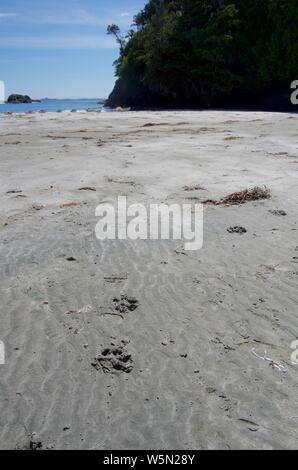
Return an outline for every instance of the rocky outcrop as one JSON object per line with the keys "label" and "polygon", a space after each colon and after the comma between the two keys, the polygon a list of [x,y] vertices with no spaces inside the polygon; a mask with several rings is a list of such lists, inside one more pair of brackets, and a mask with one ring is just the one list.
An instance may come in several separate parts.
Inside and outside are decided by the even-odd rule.
{"label": "rocky outcrop", "polygon": [[7,102],[9,104],[28,104],[41,101],[32,99],[27,95],[15,94],[13,94],[9,96]]}
{"label": "rocky outcrop", "polygon": [[216,0],[212,1],[200,0],[148,0],[144,8],[134,18],[136,27],[126,36],[122,34],[118,26],[114,24],[108,27],[108,34],[112,34],[120,47],[120,57],[115,61],[117,81],[106,103],[110,107],[131,107],[135,110],[142,109],[250,109],[280,111],[297,111],[297,105],[292,104],[290,97],[293,92],[291,86],[298,77],[298,29],[295,20],[298,16],[298,1],[294,0],[252,2],[252,0]]}

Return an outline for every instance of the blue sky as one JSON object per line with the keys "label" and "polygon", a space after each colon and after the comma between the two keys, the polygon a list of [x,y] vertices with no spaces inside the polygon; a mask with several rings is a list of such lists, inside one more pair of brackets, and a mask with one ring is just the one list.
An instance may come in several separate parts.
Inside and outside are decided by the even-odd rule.
{"label": "blue sky", "polygon": [[4,81],[6,86],[6,95],[16,92],[27,94],[36,98],[92,98],[107,97],[115,82],[113,62],[118,57],[118,49],[114,39],[106,35],[107,24],[116,23],[125,31],[130,25],[134,16],[145,4],[146,0],[0,0],[0,80]]}

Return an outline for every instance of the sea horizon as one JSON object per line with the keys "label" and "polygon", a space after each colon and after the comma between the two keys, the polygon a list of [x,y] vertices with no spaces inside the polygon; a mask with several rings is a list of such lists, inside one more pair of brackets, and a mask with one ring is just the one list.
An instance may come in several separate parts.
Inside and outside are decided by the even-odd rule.
{"label": "sea horizon", "polygon": [[108,111],[110,109],[104,106],[105,98],[72,98],[74,99],[68,98],[63,99],[57,98],[42,98],[37,102],[20,104],[2,103],[0,105],[0,115],[5,113],[9,113],[18,114],[32,112],[38,112],[42,111],[49,112],[70,111],[74,110],[79,111],[86,111],[89,109],[100,110],[104,109]]}

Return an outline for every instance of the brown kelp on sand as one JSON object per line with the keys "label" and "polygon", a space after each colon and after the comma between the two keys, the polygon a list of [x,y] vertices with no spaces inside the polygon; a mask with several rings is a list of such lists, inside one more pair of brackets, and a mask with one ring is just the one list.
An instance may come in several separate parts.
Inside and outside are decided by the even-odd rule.
{"label": "brown kelp on sand", "polygon": [[267,199],[271,198],[271,192],[265,185],[263,188],[257,187],[252,188],[243,190],[238,192],[235,192],[226,196],[218,201],[209,199],[204,201],[203,200],[203,204],[218,205],[238,205],[243,204],[247,202]]}

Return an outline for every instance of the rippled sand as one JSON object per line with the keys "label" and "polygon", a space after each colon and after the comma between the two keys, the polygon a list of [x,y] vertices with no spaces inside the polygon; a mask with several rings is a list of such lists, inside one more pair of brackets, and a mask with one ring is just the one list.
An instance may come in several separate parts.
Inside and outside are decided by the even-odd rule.
{"label": "rippled sand", "polygon": [[[0,338],[6,345],[6,365],[0,365],[0,448],[5,449],[38,447],[61,449],[212,449],[298,448],[297,365],[291,364],[291,344],[298,336],[297,296],[298,268],[297,206],[298,186],[297,117],[284,114],[225,112],[141,112],[137,113],[55,114],[5,117],[0,120],[0,154],[1,181],[0,234],[1,244],[0,285],[1,307]],[[252,202],[239,206],[206,206],[204,213],[204,247],[199,251],[185,252],[180,241],[98,241],[95,236],[95,208],[102,201],[112,202],[118,195],[127,195],[132,202],[189,202],[222,198],[233,191],[265,185],[273,192],[270,200]],[[247,233],[229,233],[227,229],[236,226],[245,227]],[[126,363],[130,370],[113,369],[129,356]],[[261,360],[265,355],[276,362]]]}

